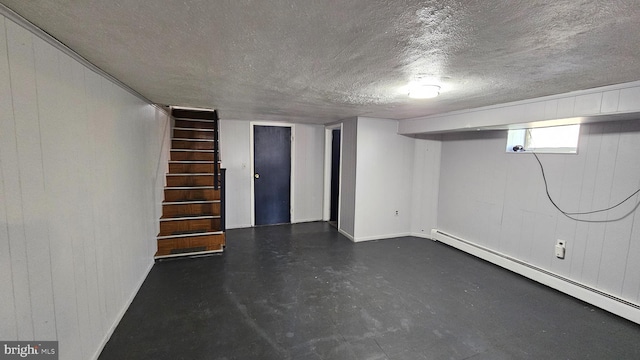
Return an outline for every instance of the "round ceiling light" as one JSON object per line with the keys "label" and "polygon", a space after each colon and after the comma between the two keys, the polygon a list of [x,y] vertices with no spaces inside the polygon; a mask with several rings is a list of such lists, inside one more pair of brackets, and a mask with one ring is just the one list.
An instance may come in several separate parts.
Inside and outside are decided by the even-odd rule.
{"label": "round ceiling light", "polygon": [[441,87],[437,85],[419,84],[411,84],[409,90],[409,98],[420,99],[434,98],[438,96],[440,92]]}

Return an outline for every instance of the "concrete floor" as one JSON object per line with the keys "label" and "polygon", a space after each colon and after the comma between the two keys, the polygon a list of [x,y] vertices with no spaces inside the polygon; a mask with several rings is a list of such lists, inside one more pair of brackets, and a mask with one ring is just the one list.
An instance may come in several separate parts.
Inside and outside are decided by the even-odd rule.
{"label": "concrete floor", "polygon": [[399,360],[444,359],[640,359],[640,326],[437,242],[409,237],[353,244],[325,222],[229,230],[227,250],[223,256],[161,262],[156,264],[99,359],[254,359],[258,360],[277,359],[382,359]]}

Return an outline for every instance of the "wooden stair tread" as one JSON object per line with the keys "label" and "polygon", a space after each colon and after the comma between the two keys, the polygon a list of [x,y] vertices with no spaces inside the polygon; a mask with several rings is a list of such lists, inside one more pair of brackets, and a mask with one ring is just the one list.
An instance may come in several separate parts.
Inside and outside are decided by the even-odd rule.
{"label": "wooden stair tread", "polygon": [[202,119],[190,117],[181,117],[177,116],[176,115],[175,120],[186,121],[194,122],[211,123],[215,123],[216,120],[212,119]]}
{"label": "wooden stair tread", "polygon": [[210,121],[212,122],[218,119],[217,111],[214,109],[197,109],[185,107],[175,107],[171,109],[171,114],[174,118],[178,119],[182,119],[200,121]]}
{"label": "wooden stair tread", "polygon": [[193,216],[189,216],[169,217],[164,217],[164,216],[160,218],[160,221],[180,221],[193,220],[214,219],[218,219],[221,217],[218,215],[195,215]]}
{"label": "wooden stair tread", "polygon": [[212,154],[216,152],[215,150],[207,149],[189,149],[177,148],[173,148],[169,151],[176,152],[197,152],[212,153]]}
{"label": "wooden stair tread", "polygon": [[165,175],[170,176],[210,176],[208,175],[212,176],[215,174],[213,173],[168,173]]}
{"label": "wooden stair tread", "polygon": [[168,190],[205,190],[212,189],[216,190],[214,186],[168,186],[163,189]]}
{"label": "wooden stair tread", "polygon": [[199,247],[182,249],[174,249],[172,253],[164,254],[162,252],[158,251],[154,257],[154,259],[158,260],[174,258],[183,257],[197,257],[211,255],[219,254],[224,252],[224,246],[220,245],[217,250],[202,250],[203,247]]}
{"label": "wooden stair tread", "polygon": [[[194,131],[211,132],[215,132],[215,129],[205,128],[198,128],[180,127],[174,127],[173,130],[186,131]],[[185,120],[184,118],[183,120]]]}
{"label": "wooden stair tread", "polygon": [[[210,160],[170,160],[169,163],[188,164],[215,164],[216,162],[216,161]],[[217,161],[217,162],[218,163],[222,162],[221,161]]]}
{"label": "wooden stair tread", "polygon": [[220,216],[219,215],[199,214],[177,214],[179,215],[172,216],[168,215],[164,215],[160,218],[162,222],[163,221],[167,221],[180,219],[184,220],[192,218],[208,216],[214,216],[214,218],[219,218]]}
{"label": "wooden stair tread", "polygon": [[220,233],[218,234],[195,236],[177,237],[162,239],[158,239],[158,250],[156,253],[156,258],[163,256],[168,256],[179,253],[189,253],[205,251],[223,251],[225,244],[225,233]]}
{"label": "wooden stair tread", "polygon": [[165,201],[161,204],[166,205],[175,205],[194,204],[215,203],[219,203],[221,200],[217,199],[219,200],[200,199],[202,200],[188,199],[190,200],[178,201]]}
{"label": "wooden stair tread", "polygon": [[[209,176],[213,177],[215,174],[216,173],[208,172],[175,172],[173,173],[168,173],[165,175],[170,176]],[[219,177],[221,173],[218,173]]]}
{"label": "wooden stair tread", "polygon": [[224,233],[219,230],[212,231],[208,230],[194,230],[192,231],[181,231],[173,234],[165,235],[158,234],[157,237],[158,240],[174,239],[179,238],[195,237],[199,237],[215,235],[220,235]]}
{"label": "wooden stair tread", "polygon": [[170,201],[167,201],[163,202],[163,205],[173,205],[177,204],[194,203],[203,203],[212,202],[212,201],[205,198],[195,198],[193,199],[178,199]]}
{"label": "wooden stair tread", "polygon": [[184,138],[180,137],[180,138],[173,137],[172,140],[181,141],[185,141],[204,142],[215,142],[219,140],[211,139],[192,138]]}

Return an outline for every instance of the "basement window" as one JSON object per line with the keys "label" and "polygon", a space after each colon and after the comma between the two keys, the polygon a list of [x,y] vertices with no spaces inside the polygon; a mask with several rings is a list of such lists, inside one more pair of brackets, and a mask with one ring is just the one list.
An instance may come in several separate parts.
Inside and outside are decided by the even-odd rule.
{"label": "basement window", "polygon": [[[567,126],[544,127],[534,128],[509,130],[508,135],[506,152],[518,152],[525,151],[543,153],[576,154],[577,150],[579,135],[580,125],[571,125]],[[518,150],[520,146],[524,150]]]}

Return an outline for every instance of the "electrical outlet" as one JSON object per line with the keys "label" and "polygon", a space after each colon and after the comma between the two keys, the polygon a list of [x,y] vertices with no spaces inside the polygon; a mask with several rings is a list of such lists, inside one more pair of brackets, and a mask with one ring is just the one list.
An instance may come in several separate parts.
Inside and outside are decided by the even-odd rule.
{"label": "electrical outlet", "polygon": [[399,216],[399,212],[397,209],[395,212],[395,216]]}
{"label": "electrical outlet", "polygon": [[560,259],[564,259],[565,258],[566,246],[566,241],[558,239],[556,244],[555,247],[555,253],[556,257]]}

